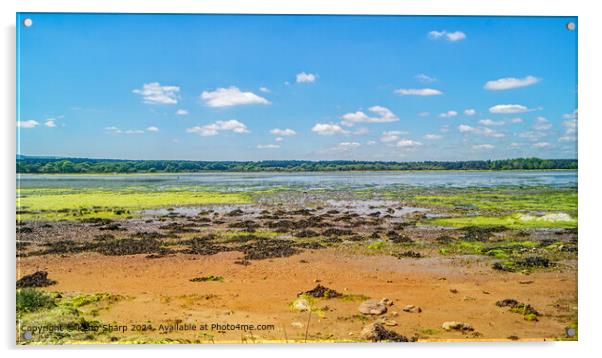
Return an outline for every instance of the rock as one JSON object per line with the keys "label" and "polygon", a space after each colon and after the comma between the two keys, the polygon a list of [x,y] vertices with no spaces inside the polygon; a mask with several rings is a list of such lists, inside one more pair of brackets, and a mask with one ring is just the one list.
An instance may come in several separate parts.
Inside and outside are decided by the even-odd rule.
{"label": "rock", "polygon": [[386,326],[397,326],[397,322],[395,320],[389,319],[385,319],[380,322]]}
{"label": "rock", "polygon": [[303,327],[303,323],[295,321],[296,322],[293,322],[292,321],[291,326],[295,328],[299,328],[299,329]]}
{"label": "rock", "polygon": [[308,300],[304,298],[297,298],[292,304],[293,311],[294,310],[302,312],[309,311],[310,309],[310,304]]}
{"label": "rock", "polygon": [[367,300],[360,304],[359,308],[358,308],[360,313],[366,314],[377,315],[383,314],[387,312],[387,308],[385,304],[381,301],[373,300]]}
{"label": "rock", "polygon": [[447,331],[453,330],[468,331],[473,331],[474,329],[471,325],[466,323],[454,321],[447,321],[442,324],[442,328]]}
{"label": "rock", "polygon": [[422,312],[421,308],[413,305],[406,305],[405,307],[404,305],[403,311],[411,313],[418,313]]}
{"label": "rock", "polygon": [[362,330],[359,336],[365,340],[375,342],[380,341],[407,342],[414,341],[414,339],[411,340],[404,336],[397,333],[393,331],[387,330],[382,323],[377,322],[366,325]]}
{"label": "rock", "polygon": [[393,305],[393,301],[387,298],[383,298],[382,300],[381,298],[381,303],[382,303],[386,306],[391,306]]}

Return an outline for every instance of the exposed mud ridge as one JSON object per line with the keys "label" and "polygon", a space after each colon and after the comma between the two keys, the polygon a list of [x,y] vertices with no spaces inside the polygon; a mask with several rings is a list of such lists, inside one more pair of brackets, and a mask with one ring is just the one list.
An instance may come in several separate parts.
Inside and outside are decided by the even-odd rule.
{"label": "exposed mud ridge", "polygon": [[56,284],[56,281],[48,279],[48,272],[44,271],[38,271],[32,274],[23,276],[21,279],[17,280],[16,285],[17,288],[28,288],[35,287],[37,288],[50,286]]}
{"label": "exposed mud ridge", "polygon": [[310,290],[303,292],[300,293],[296,296],[307,295],[317,298],[333,298],[340,297],[343,295],[342,294],[332,289],[323,286],[319,284],[317,286]]}
{"label": "exposed mud ridge", "polygon": [[124,239],[112,240],[101,244],[97,244],[95,251],[110,256],[119,255],[117,256],[140,254],[149,254],[156,253],[163,254],[172,252],[168,249],[160,247],[162,245],[161,241],[154,239],[142,239],[138,240],[126,238]]}

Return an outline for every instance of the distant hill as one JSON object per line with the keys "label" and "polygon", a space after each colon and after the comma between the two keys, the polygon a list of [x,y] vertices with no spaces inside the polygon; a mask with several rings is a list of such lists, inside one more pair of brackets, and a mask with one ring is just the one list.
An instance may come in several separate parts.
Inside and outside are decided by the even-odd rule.
{"label": "distant hill", "polygon": [[270,171],[293,172],[328,171],[388,171],[411,170],[533,170],[578,169],[578,159],[556,159],[522,158],[498,160],[463,161],[432,161],[410,162],[358,161],[337,160],[325,161],[279,160],[253,161],[196,161],[174,160],[131,160],[47,157],[17,156],[16,161],[16,167],[17,173],[154,173],[166,172],[181,173],[215,171],[238,172],[255,172]]}

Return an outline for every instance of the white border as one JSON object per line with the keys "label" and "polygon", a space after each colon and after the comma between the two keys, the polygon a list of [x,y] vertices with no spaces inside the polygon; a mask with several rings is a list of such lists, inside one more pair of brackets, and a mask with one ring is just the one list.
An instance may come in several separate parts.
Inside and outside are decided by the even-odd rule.
{"label": "white border", "polygon": [[[2,135],[2,200],[1,213],[3,234],[0,239],[4,253],[2,283],[2,347],[9,355],[16,354],[20,356],[46,355],[68,357],[84,354],[94,357],[125,351],[144,349],[141,353],[149,356],[198,354],[215,355],[300,356],[326,354],[344,357],[350,356],[406,354],[426,356],[496,357],[533,356],[560,357],[601,356],[598,334],[602,334],[602,301],[600,283],[602,244],[602,237],[599,233],[600,199],[600,139],[602,116],[599,104],[601,95],[598,86],[602,81],[600,74],[602,26],[601,14],[595,7],[595,1],[567,0],[391,0],[309,0],[299,1],[253,0],[162,0],[4,0],[0,2],[2,27],[1,67]],[[579,171],[579,224],[580,228],[579,277],[579,342],[533,344],[529,343],[496,343],[381,345],[338,344],[306,347],[301,345],[255,346],[196,346],[192,347],[154,346],[150,348],[136,347],[101,347],[81,352],[82,348],[73,347],[37,349],[14,348],[14,293],[15,161],[15,16],[17,12],[110,12],[186,13],[343,14],[472,15],[546,15],[579,16]]]}

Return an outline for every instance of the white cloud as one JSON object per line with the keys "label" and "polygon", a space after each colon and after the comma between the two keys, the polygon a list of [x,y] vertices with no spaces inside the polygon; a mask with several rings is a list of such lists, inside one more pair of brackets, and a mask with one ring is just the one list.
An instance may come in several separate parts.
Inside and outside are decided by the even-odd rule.
{"label": "white cloud", "polygon": [[285,139],[281,137],[277,137],[273,140],[275,140],[275,142],[281,142]]}
{"label": "white cloud", "polygon": [[443,94],[443,92],[439,90],[430,88],[424,88],[420,89],[398,89],[393,92],[396,93],[400,95],[408,95],[427,96],[439,95]]}
{"label": "white cloud", "polygon": [[449,110],[451,111],[444,112],[439,114],[439,117],[444,118],[449,118],[454,117],[458,115],[458,112],[457,112],[453,110]]}
{"label": "white cloud", "polygon": [[17,127],[24,128],[34,128],[39,125],[39,122],[38,122],[34,120],[27,120],[25,121],[17,121]]}
{"label": "white cloud", "polygon": [[47,127],[53,128],[57,126],[56,125],[55,119],[51,118],[47,119],[44,123]]}
{"label": "white cloud", "polygon": [[458,126],[458,128],[459,132],[464,133],[468,133],[473,132],[477,130],[478,129],[469,125],[463,124],[462,124]]}
{"label": "white cloud", "polygon": [[263,144],[258,144],[257,147],[259,149],[276,149],[280,148],[280,146],[276,144],[269,144],[261,145]]}
{"label": "white cloud", "polygon": [[316,133],[320,135],[346,134],[348,132],[339,125],[337,124],[316,123],[314,126],[311,130]]}
{"label": "white cloud", "polygon": [[370,140],[366,142],[366,145],[371,146],[376,144],[377,142],[373,140]]}
{"label": "white cloud", "polygon": [[158,132],[159,130],[159,128],[154,126],[151,126],[145,129],[149,132]]}
{"label": "white cloud", "polygon": [[472,148],[474,150],[489,150],[494,149],[494,145],[488,144],[480,144],[476,145],[473,145]]}
{"label": "white cloud", "polygon": [[427,83],[434,82],[437,80],[436,78],[429,76],[423,73],[416,75],[415,77],[418,81]]}
{"label": "white cloud", "polygon": [[345,126],[351,126],[355,123],[365,122],[366,123],[385,123],[389,122],[398,121],[399,119],[395,114],[386,107],[378,106],[371,106],[368,110],[376,115],[371,117],[364,112],[363,111],[359,111],[345,114],[341,116],[342,123],[341,124]]}
{"label": "white cloud", "polygon": [[424,137],[425,139],[430,140],[438,140],[443,138],[443,136],[442,135],[434,134],[426,134]]}
{"label": "white cloud", "polygon": [[113,135],[120,134],[122,131],[120,129],[114,126],[107,126],[109,127],[105,127],[105,131],[109,133],[110,134],[115,134]]}
{"label": "white cloud", "polygon": [[488,81],[484,86],[485,89],[490,90],[505,90],[523,87],[529,86],[538,83],[540,79],[530,75],[523,78],[508,77],[495,80]]}
{"label": "white cloud", "polygon": [[270,133],[274,135],[281,136],[293,136],[297,134],[296,131],[286,128],[288,129],[281,129],[275,128],[270,130]]}
{"label": "white cloud", "polygon": [[345,149],[345,150],[349,149],[353,149],[357,148],[361,146],[361,144],[357,142],[340,142],[337,147],[341,149]]}
{"label": "white cloud", "polygon": [[488,137],[499,138],[505,137],[505,134],[491,129],[486,127],[481,129],[480,130],[480,134],[481,134]]}
{"label": "white cloud", "polygon": [[129,129],[124,132],[126,134],[143,134],[145,133],[144,130],[136,129]]}
{"label": "white cloud", "polygon": [[525,106],[517,104],[499,104],[501,105],[496,105],[489,108],[490,113],[522,113],[531,111],[530,109]]}
{"label": "white cloud", "polygon": [[310,73],[301,72],[296,75],[296,82],[299,83],[311,83],[315,82],[318,76],[314,74]]}
{"label": "white cloud", "polygon": [[479,135],[483,135],[488,137],[499,138],[503,137],[506,135],[504,133],[498,132],[486,127],[481,128],[479,127],[474,127],[469,125],[463,124],[462,124],[457,127],[459,132],[462,133],[470,133]]}
{"label": "white cloud", "polygon": [[190,113],[187,110],[183,109],[179,109],[176,111],[176,115],[183,116],[187,115]]}
{"label": "white cloud", "polygon": [[534,126],[533,124],[533,129],[540,131],[542,131],[550,129],[552,126],[552,125],[546,118],[539,116],[541,117],[537,117]]}
{"label": "white cloud", "polygon": [[466,38],[466,34],[464,32],[458,31],[451,32],[447,31],[430,31],[428,34],[429,38],[434,39],[446,38],[449,41],[453,42],[465,39]]}
{"label": "white cloud", "polygon": [[571,113],[563,114],[562,118],[563,117],[565,119],[577,119],[578,117],[578,110],[576,109]]}
{"label": "white cloud", "polygon": [[502,126],[506,124],[506,122],[502,120],[498,121],[496,121],[489,119],[483,119],[479,120],[479,122],[481,125],[490,126]]}
{"label": "white cloud", "polygon": [[476,114],[476,110],[471,108],[464,110],[464,114],[468,116],[472,116]]}
{"label": "white cloud", "polygon": [[260,88],[259,86],[259,91],[266,93],[270,93],[270,92],[269,88],[265,87],[266,86],[261,86]]}
{"label": "white cloud", "polygon": [[399,131],[385,131],[380,138],[380,141],[385,142],[391,142],[399,140],[401,135],[407,135],[408,133],[409,132]]}
{"label": "white cloud", "polygon": [[222,131],[229,131],[240,134],[244,133],[248,133],[249,131],[245,124],[234,119],[230,120],[222,121],[217,121],[214,123],[202,126],[198,126],[186,129],[187,133],[193,133],[197,134],[201,136],[213,136],[217,135]]}
{"label": "white cloud", "polygon": [[226,107],[239,105],[262,104],[271,104],[268,100],[251,92],[243,92],[237,87],[231,86],[227,88],[219,88],[214,91],[203,91],[200,98],[210,107]]}
{"label": "white cloud", "polygon": [[527,139],[531,141],[536,141],[543,137],[547,136],[546,135],[544,132],[534,131],[527,131],[525,132],[517,133],[518,137]]}
{"label": "white cloud", "polygon": [[422,143],[420,142],[409,139],[402,139],[396,143],[397,148],[398,147],[407,148],[412,148],[417,147],[422,145]]}
{"label": "white cloud", "polygon": [[518,117],[514,118],[513,118],[508,121],[511,123],[522,123],[523,121],[523,119]]}
{"label": "white cloud", "polygon": [[359,128],[352,133],[355,135],[365,135],[370,133],[369,129],[364,127],[360,128]]}
{"label": "white cloud", "polygon": [[449,130],[449,125],[444,125],[440,127],[440,131],[445,133],[446,132],[450,131]]}
{"label": "white cloud", "polygon": [[143,85],[142,89],[136,89],[132,92],[139,95],[143,98],[144,103],[151,104],[178,104],[178,92],[180,91],[180,87],[176,86],[163,86],[158,82],[151,82]]}
{"label": "white cloud", "polygon": [[[577,138],[577,117],[575,112],[575,116],[571,116],[574,118],[565,120],[562,124],[565,128],[564,135],[559,138],[559,141],[575,141]],[[568,117],[562,116],[565,118],[570,118],[572,117]]]}
{"label": "white cloud", "polygon": [[532,147],[540,149],[543,148],[549,147],[550,145],[550,143],[546,142],[537,142],[532,145]]}

